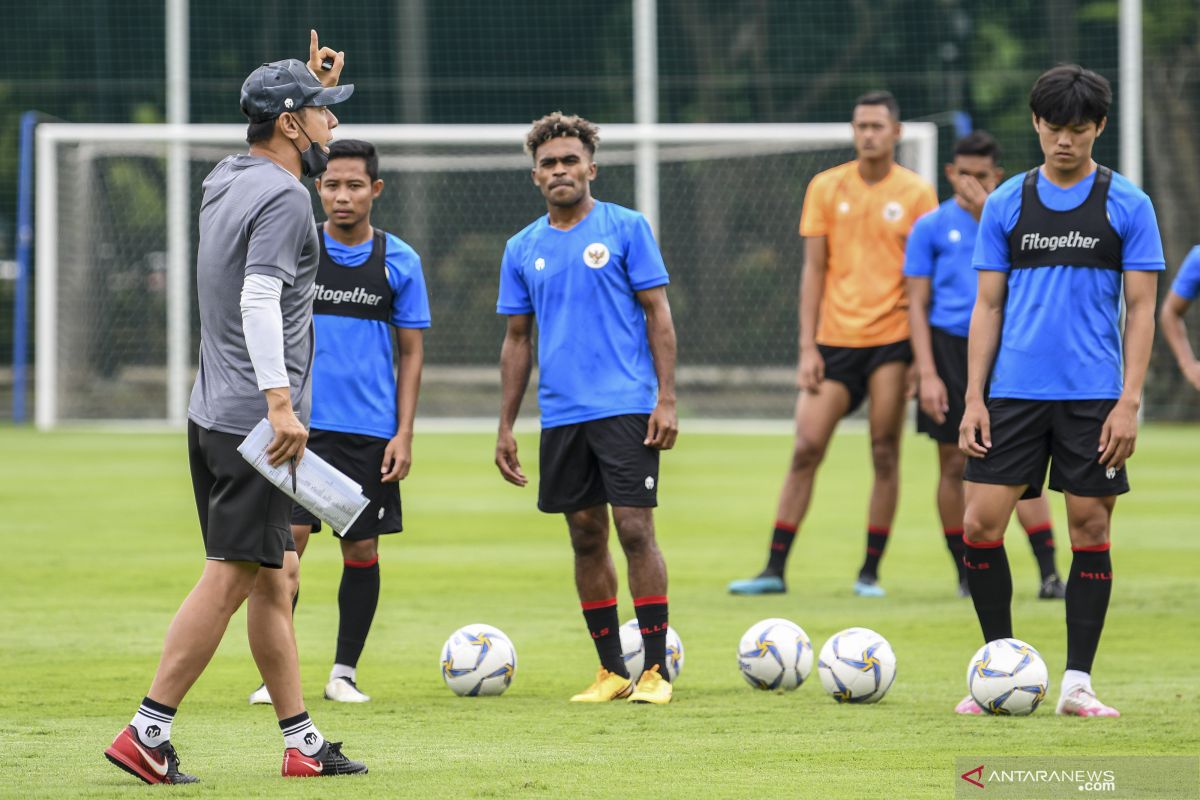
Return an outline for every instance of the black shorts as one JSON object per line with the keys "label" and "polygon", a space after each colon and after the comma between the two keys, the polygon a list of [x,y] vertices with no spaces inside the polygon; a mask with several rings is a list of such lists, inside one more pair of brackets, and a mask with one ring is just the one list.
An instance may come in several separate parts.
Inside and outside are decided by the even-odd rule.
{"label": "black shorts", "polygon": [[867,394],[869,378],[874,371],[885,364],[893,362],[912,363],[911,342],[904,340],[891,344],[859,348],[818,345],[818,349],[825,363],[824,370],[825,379],[840,382],[849,390],[850,403],[846,414],[854,412],[862,403]]}
{"label": "black shorts", "polygon": [[946,388],[949,408],[943,423],[939,424],[921,410],[920,404],[916,403],[916,427],[918,432],[926,434],[939,443],[956,444],[958,440],[958,431],[965,408],[965,399],[968,355],[968,338],[948,333],[937,328],[931,328],[931,347],[936,370]]}
{"label": "black shorts", "polygon": [[[363,487],[363,493],[371,502],[342,536],[345,540],[365,540],[384,534],[400,532],[403,528],[399,483],[382,483],[380,471],[388,439],[371,436],[315,429],[310,431],[307,447]],[[312,526],[312,532],[319,532],[322,527],[320,520],[298,504],[293,504],[291,524]]]}
{"label": "black shorts", "polygon": [[285,550],[296,550],[289,524],[291,499],[253,468],[236,450],[244,436],[208,430],[189,420],[188,425],[189,464],[207,560],[254,562],[269,568],[282,568]]}
{"label": "black shorts", "polygon": [[1086,497],[1103,497],[1119,495],[1130,490],[1125,466],[1118,470],[1107,468],[1098,461],[1098,445],[1104,422],[1117,401],[1112,399],[1047,401],[992,398],[987,401],[990,423],[992,447],[983,459],[968,458],[964,479],[973,482],[1013,486],[1029,485],[1022,499],[1040,496],[1049,463],[1049,489]]}
{"label": "black shorts", "polygon": [[644,445],[649,414],[628,414],[546,429],[541,431],[540,456],[539,510],[549,513],[568,513],[603,504],[626,507],[657,507],[659,451]]}

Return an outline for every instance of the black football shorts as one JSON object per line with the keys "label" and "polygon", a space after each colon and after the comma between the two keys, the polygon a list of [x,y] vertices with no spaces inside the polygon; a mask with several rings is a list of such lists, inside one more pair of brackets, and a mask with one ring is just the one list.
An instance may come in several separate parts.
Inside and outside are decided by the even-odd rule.
{"label": "black football shorts", "polygon": [[649,414],[628,414],[545,429],[541,432],[540,455],[539,509],[548,513],[568,513],[603,504],[625,507],[655,507],[657,503],[659,451],[644,445]]}
{"label": "black football shorts", "polygon": [[946,413],[945,421],[940,425],[921,410],[920,403],[916,403],[916,427],[918,432],[926,434],[939,443],[957,444],[959,436],[959,428],[965,408],[965,400],[968,354],[968,339],[931,327],[931,345],[936,371],[946,387],[949,409]]}
{"label": "black football shorts", "polygon": [[984,458],[967,458],[965,481],[1013,486],[1029,485],[1022,499],[1040,496],[1049,465],[1049,489],[1086,497],[1106,497],[1126,493],[1130,489],[1126,467],[1112,470],[1099,462],[1098,446],[1103,425],[1117,400],[1111,399],[1041,401],[1000,398],[990,398],[987,403],[990,419],[992,447]]}
{"label": "black football shorts", "polygon": [[208,430],[189,420],[188,427],[189,462],[195,498],[207,560],[254,562],[269,568],[282,568],[285,550],[296,550],[289,523],[292,500],[251,466],[236,450],[245,436]]}
{"label": "black football shorts", "polygon": [[[362,540],[402,531],[402,514],[399,483],[385,483],[381,481],[381,467],[388,440],[378,437],[312,428],[306,447],[362,486],[364,496],[370,500],[370,504],[341,537],[347,540]],[[312,526],[312,532],[319,532],[322,527],[321,521],[300,505],[293,504],[291,524]]]}
{"label": "black football shorts", "polygon": [[851,395],[847,414],[854,412],[862,403],[867,394],[869,378],[880,366],[893,362],[912,363],[911,342],[904,340],[899,342],[884,345],[867,347],[838,347],[818,344],[818,349],[824,361],[824,375],[826,380],[832,380],[843,384]]}

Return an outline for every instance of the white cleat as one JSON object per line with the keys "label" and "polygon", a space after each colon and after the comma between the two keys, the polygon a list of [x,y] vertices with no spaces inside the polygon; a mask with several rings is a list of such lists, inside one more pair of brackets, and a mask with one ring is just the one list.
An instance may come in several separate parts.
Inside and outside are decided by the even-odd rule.
{"label": "white cleat", "polygon": [[268,691],[264,683],[253,692],[249,697],[249,704],[253,705],[258,704],[272,705],[272,700]]}
{"label": "white cleat", "polygon": [[370,701],[371,697],[360,691],[353,680],[343,675],[332,679],[325,685],[324,696],[327,700],[349,703],[364,703]]}
{"label": "white cleat", "polygon": [[1108,706],[1099,701],[1093,691],[1086,687],[1080,686],[1061,696],[1058,703],[1056,711],[1058,715],[1085,717],[1119,717],[1120,713],[1114,708]]}

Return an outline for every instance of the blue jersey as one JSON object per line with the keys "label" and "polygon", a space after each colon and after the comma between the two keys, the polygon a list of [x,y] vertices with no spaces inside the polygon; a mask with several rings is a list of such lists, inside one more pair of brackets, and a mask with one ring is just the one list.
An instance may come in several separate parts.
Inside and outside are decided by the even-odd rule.
{"label": "blue jersey", "polygon": [[1200,294],[1200,246],[1196,246],[1188,253],[1180,267],[1171,288],[1173,292],[1189,302],[1194,301]]}
{"label": "blue jersey", "polygon": [[657,378],[647,336],[645,315],[635,292],[669,284],[669,276],[647,220],[639,213],[617,205],[598,201],[585,218],[569,230],[554,229],[544,215],[508,241],[501,265],[497,313],[507,315],[534,314],[538,329],[539,403],[543,428],[554,427],[625,414],[652,412],[657,402]]}
{"label": "blue jersey", "polygon": [[[389,233],[386,237],[385,267],[393,298],[390,322],[314,313],[316,347],[313,365],[313,410],[310,427],[326,430],[388,438],[396,434],[396,380],[394,366],[392,326],[403,328],[426,328],[430,326],[430,311],[420,258],[409,245]],[[364,265],[371,253],[372,241],[349,247],[324,234],[325,245],[330,257],[340,265],[351,267]]]}
{"label": "blue jersey", "polygon": [[[985,205],[973,260],[975,269],[1009,273],[1002,333],[990,384],[991,397],[1040,400],[1116,399],[1122,391],[1122,347],[1119,323],[1122,281],[1120,270],[1064,265],[1012,270],[1009,236],[1021,214],[1023,174],[1010,178],[989,197]],[[1149,196],[1114,171],[1106,202],[1107,220],[1121,242],[1121,266],[1123,270],[1164,270],[1165,262],[1154,210]],[[1094,185],[1096,172],[1070,188],[1062,189],[1049,182],[1039,171],[1036,187],[1038,198],[1050,213],[1074,210],[1086,201]]]}
{"label": "blue jersey", "polygon": [[977,290],[977,276],[971,264],[979,223],[952,198],[943,203],[934,211],[920,218],[910,232],[905,249],[904,276],[909,277],[929,278],[931,285],[929,324],[952,335],[967,337]]}

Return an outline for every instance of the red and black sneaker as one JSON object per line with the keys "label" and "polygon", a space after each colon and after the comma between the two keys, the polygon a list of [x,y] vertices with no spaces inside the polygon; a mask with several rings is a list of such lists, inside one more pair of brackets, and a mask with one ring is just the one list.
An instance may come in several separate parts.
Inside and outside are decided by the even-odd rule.
{"label": "red and black sneaker", "polygon": [[353,761],[344,756],[341,751],[342,742],[331,742],[327,740],[316,754],[309,756],[305,755],[297,748],[289,748],[285,750],[281,774],[285,777],[307,777],[365,774],[369,771],[364,763]]}
{"label": "red and black sneaker", "polygon": [[148,784],[182,784],[199,782],[197,777],[179,772],[179,759],[173,746],[167,741],[156,747],[147,747],[141,743],[133,726],[129,725],[119,733],[112,743],[104,752],[105,757],[115,765]]}

